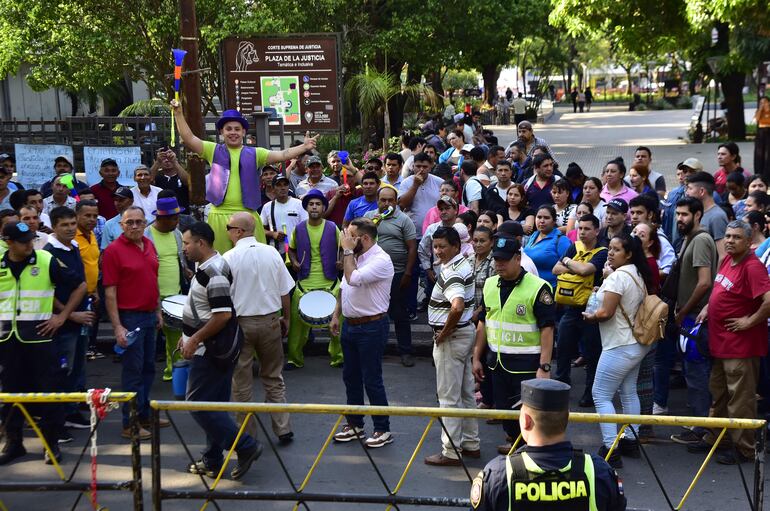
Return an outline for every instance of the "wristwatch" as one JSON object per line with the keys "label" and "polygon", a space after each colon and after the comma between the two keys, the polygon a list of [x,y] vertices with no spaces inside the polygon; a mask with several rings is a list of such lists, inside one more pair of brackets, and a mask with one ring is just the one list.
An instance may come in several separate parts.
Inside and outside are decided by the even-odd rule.
{"label": "wristwatch", "polygon": [[352,249],[344,249],[343,254],[345,256],[354,255],[354,250]]}
{"label": "wristwatch", "polygon": [[543,370],[545,372],[550,372],[551,370],[551,364],[549,363],[539,364],[539,369]]}

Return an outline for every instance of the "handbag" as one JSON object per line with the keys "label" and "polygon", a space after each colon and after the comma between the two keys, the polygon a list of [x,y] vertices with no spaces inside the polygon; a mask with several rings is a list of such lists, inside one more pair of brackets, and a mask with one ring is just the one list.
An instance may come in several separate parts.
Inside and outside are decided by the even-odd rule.
{"label": "handbag", "polygon": [[640,344],[647,346],[664,337],[669,308],[668,304],[656,295],[651,295],[647,293],[646,285],[640,284],[630,272],[623,272],[628,274],[643,293],[644,297],[637,311],[634,321],[633,323],[624,309],[621,301],[619,305],[621,312],[632,331],[633,338]]}

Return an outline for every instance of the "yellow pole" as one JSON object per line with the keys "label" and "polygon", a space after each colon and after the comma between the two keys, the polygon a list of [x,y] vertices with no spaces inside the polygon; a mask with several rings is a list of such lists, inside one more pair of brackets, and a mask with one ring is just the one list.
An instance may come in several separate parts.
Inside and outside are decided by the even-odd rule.
{"label": "yellow pole", "polygon": [[[419,441],[412,454],[393,492],[393,495],[397,494],[404,482],[408,473],[425,441],[430,430],[436,419],[435,417],[431,417],[421,436]],[[389,504],[385,511],[390,511],[392,504]]]}
{"label": "yellow pole", "polygon": [[723,428],[715,442],[693,479],[681,500],[675,510],[680,510],[691,493],[705,469],[707,465],[725,434],[728,428]]}
{"label": "yellow pole", "polygon": [[66,481],[66,476],[63,471],[56,458],[53,454],[47,441],[36,423],[23,404],[17,402],[12,405],[19,409],[25,417],[27,421],[40,439],[45,451],[48,455],[53,465],[62,481]]}
{"label": "yellow pole", "polygon": [[[249,420],[253,415],[253,413],[248,413],[244,419],[237,435],[225,458],[223,463],[217,476],[210,488],[210,491],[214,491],[218,485],[233,453],[244,431]],[[207,507],[211,499],[207,499],[199,510],[204,511]]]}

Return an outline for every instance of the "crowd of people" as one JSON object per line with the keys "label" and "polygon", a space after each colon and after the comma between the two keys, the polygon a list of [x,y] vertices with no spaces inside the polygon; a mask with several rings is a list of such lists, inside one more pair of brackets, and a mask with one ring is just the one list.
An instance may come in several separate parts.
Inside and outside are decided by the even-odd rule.
{"label": "crowd of people", "polygon": [[[720,144],[714,173],[693,157],[677,165],[678,187],[668,191],[663,174],[675,169],[653,169],[652,150],[639,146],[629,167],[620,157],[608,162],[595,178],[571,162],[563,173],[548,144],[525,119],[517,124],[517,139],[506,147],[495,145],[473,117],[462,113],[453,126],[433,119],[420,135],[405,138],[403,150],[372,158],[356,167],[344,151],[319,154],[311,136],[280,152],[243,145],[249,122],[234,110],[225,111],[218,124],[223,143],[203,141],[191,132],[176,102],[171,103],[184,146],[208,161],[205,222],[189,215],[189,176],[171,149],[161,148],[153,165],[134,168],[135,187],[120,186],[117,161],[107,158],[100,165],[101,182],[89,185],[74,179],[74,165],[64,156],[53,161],[53,177],[37,191],[10,182],[16,168],[10,156],[0,167],[0,226],[3,235],[0,301],[2,388],[9,392],[79,391],[99,384],[86,376],[87,351],[95,342],[100,319],[111,323],[122,366],[121,390],[137,392],[140,439],[149,439],[149,402],[154,386],[156,353],[166,355],[161,380],[171,380],[172,364],[186,358],[191,366],[186,398],[192,401],[252,401],[254,358],[267,402],[286,402],[283,372],[304,367],[304,348],[315,329],[329,329],[329,365],[341,366],[347,404],[389,405],[382,361],[392,321],[402,365],[414,367],[411,326],[424,311],[433,334],[437,397],[440,407],[509,409],[519,400],[523,380],[552,378],[570,384],[575,370],[585,367],[587,379],[578,406],[606,414],[616,413],[613,398],[619,393],[624,414],[666,414],[672,370],[683,372],[691,415],[752,418],[768,411],[770,392],[767,319],[770,312],[769,188],[765,177],[744,170],[736,143]],[[238,430],[234,419],[222,412],[193,412],[207,439],[201,459],[188,467],[195,474],[216,475]],[[424,459],[428,465],[455,466],[462,457],[481,457],[477,420],[446,418],[438,452]],[[57,458],[59,444],[72,440],[69,429],[91,427],[77,407],[49,406],[40,410],[42,431]],[[653,345],[639,342],[634,330],[640,305],[647,295],[661,295],[669,306],[667,329]],[[393,442],[388,416],[374,416],[370,435],[361,416],[351,416],[333,438],[340,443],[359,439],[377,449]],[[24,455],[21,416],[7,407],[1,413],[7,436],[0,466]],[[231,476],[240,479],[263,451],[253,423],[235,446],[239,461]],[[652,429],[631,425],[608,461],[620,469],[623,456],[640,457],[639,444],[654,436]],[[754,458],[751,432],[731,429],[729,446],[717,459],[730,465]],[[708,451],[715,440],[710,431],[692,427],[670,437],[693,453]],[[272,414],[272,428],[281,445],[292,442],[294,435],[288,414]],[[520,431],[518,422],[503,421],[500,453],[507,454]],[[616,425],[601,424],[601,456],[607,455],[617,433]],[[162,308],[165,298],[184,295],[181,318]],[[123,412],[123,437],[131,438],[127,407]]]}

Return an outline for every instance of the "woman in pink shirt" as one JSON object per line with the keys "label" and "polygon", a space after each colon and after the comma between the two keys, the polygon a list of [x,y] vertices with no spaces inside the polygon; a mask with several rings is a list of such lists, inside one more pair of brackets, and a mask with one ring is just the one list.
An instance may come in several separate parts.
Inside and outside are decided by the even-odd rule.
{"label": "woman in pink shirt", "polygon": [[632,189],[626,186],[624,179],[626,172],[626,168],[622,158],[619,157],[607,163],[604,170],[603,175],[605,179],[605,184],[601,191],[600,196],[606,203],[613,199],[618,198],[624,199],[627,203],[639,194]]}

